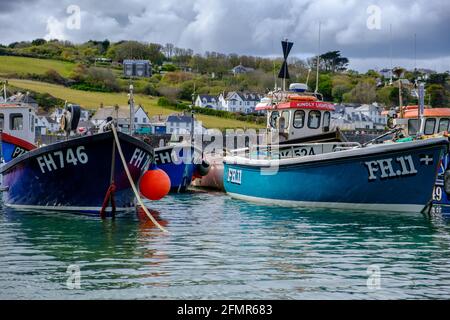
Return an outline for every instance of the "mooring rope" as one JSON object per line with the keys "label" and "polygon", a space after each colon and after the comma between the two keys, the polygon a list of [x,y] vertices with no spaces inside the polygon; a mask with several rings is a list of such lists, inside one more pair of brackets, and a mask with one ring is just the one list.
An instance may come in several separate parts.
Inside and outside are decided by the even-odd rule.
{"label": "mooring rope", "polygon": [[120,157],[122,162],[129,181],[135,195],[139,203],[148,217],[160,230],[164,232],[168,232],[165,228],[160,225],[150,213],[144,204],[136,187],[130,173],[128,168],[127,163],[123,154],[120,143],[115,126],[112,123],[111,127]]}

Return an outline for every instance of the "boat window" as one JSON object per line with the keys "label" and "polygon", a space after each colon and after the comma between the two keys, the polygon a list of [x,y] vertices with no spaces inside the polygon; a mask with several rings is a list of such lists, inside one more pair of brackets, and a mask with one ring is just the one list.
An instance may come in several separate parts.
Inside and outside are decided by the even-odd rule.
{"label": "boat window", "polygon": [[330,112],[326,111],[324,114],[323,127],[325,128],[330,126]]}
{"label": "boat window", "polygon": [[289,111],[283,111],[282,114],[282,118],[284,118],[285,124],[283,129],[287,129],[289,127],[290,113]]}
{"label": "boat window", "polygon": [[2,129],[3,131],[4,127],[4,114],[0,114],[0,129]]}
{"label": "boat window", "polygon": [[279,116],[279,112],[277,111],[273,111],[270,116],[270,121],[269,119],[270,125],[272,128],[276,128],[277,124],[276,125],[277,121],[277,120]]}
{"label": "boat window", "polygon": [[30,115],[30,128],[33,133],[34,131],[35,120],[33,115]]}
{"label": "boat window", "polygon": [[441,132],[448,131],[449,124],[450,120],[447,118],[441,118],[439,122],[439,125],[438,132]]}
{"label": "boat window", "polygon": [[303,110],[296,110],[294,114],[294,118],[293,123],[294,128],[303,128],[305,120],[305,111]]}
{"label": "boat window", "polygon": [[418,131],[418,120],[416,119],[409,119],[408,122],[408,133],[409,135],[413,135],[417,133]]}
{"label": "boat window", "polygon": [[308,127],[311,129],[316,129],[320,127],[321,113],[320,111],[314,110],[309,112],[308,121]]}
{"label": "boat window", "polygon": [[10,130],[23,130],[23,115],[21,114],[17,114],[11,114],[10,117]]}
{"label": "boat window", "polygon": [[434,134],[435,127],[436,121],[436,119],[434,118],[428,118],[427,120],[426,118],[424,132],[425,135],[429,135]]}

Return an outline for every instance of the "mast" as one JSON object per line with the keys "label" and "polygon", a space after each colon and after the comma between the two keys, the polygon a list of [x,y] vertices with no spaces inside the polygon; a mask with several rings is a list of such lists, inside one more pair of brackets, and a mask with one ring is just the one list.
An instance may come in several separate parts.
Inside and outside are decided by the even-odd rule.
{"label": "mast", "polygon": [[290,78],[288,70],[287,59],[292,48],[293,44],[293,42],[289,42],[288,39],[284,39],[286,40],[281,41],[283,51],[283,55],[284,59],[278,77],[279,78],[283,79],[282,88],[284,92],[286,89],[286,79]]}
{"label": "mast", "polygon": [[316,85],[315,92],[313,93],[318,93],[319,79],[319,74],[320,56],[320,43],[321,27],[321,23],[319,20],[319,25],[318,42],[318,47],[317,60],[316,77]]}
{"label": "mast", "polygon": [[390,85],[392,85],[393,81],[393,71],[392,54],[392,24],[390,24],[390,56]]}
{"label": "mast", "polygon": [[130,84],[129,89],[130,91],[129,96],[130,114],[130,135],[133,135],[134,131],[134,113],[135,115],[134,106],[134,101],[133,90],[134,88],[132,84]]}

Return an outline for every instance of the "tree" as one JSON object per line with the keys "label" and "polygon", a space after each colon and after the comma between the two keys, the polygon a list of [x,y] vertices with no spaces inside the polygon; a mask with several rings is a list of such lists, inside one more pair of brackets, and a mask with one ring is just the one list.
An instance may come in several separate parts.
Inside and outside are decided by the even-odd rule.
{"label": "tree", "polygon": [[122,61],[125,59],[150,59],[150,51],[149,47],[139,42],[135,41],[125,41],[115,46],[114,55],[113,59],[117,61]]}
{"label": "tree", "polygon": [[342,57],[340,51],[330,51],[320,55],[321,65],[322,68],[326,71],[335,72],[342,71],[346,70],[349,63],[349,62],[348,58],[344,57]]}
{"label": "tree", "polygon": [[426,92],[427,97],[429,97],[430,105],[433,107],[443,107],[448,106],[449,100],[449,96],[448,98],[447,93],[443,86],[439,84],[432,84],[427,87]]}
{"label": "tree", "polygon": [[46,40],[41,38],[39,38],[34,40],[30,43],[35,46],[39,46],[45,44],[46,44]]}
{"label": "tree", "polygon": [[359,103],[366,104],[374,102],[376,99],[376,87],[375,83],[373,79],[363,79],[357,83],[357,84],[349,93],[344,95],[345,102]]}

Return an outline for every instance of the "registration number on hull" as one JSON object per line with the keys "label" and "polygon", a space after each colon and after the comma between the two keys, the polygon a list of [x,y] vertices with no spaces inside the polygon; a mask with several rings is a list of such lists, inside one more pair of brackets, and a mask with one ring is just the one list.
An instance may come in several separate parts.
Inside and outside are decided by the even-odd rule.
{"label": "registration number on hull", "polygon": [[242,174],[242,170],[235,169],[231,168],[228,169],[227,181],[231,183],[240,185],[241,184]]}

